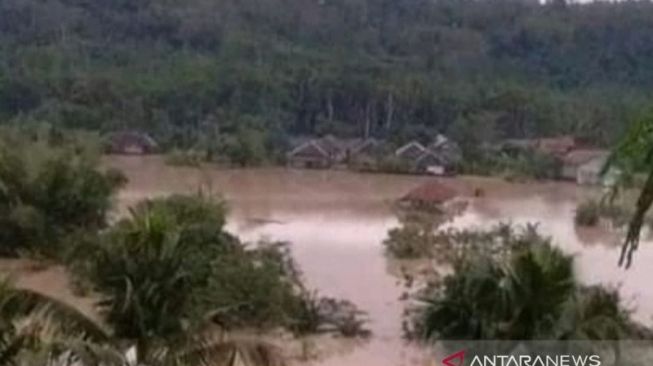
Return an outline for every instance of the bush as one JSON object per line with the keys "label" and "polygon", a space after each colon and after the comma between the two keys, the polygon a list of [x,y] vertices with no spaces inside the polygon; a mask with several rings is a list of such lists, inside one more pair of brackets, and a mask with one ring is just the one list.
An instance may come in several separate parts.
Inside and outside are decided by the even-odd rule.
{"label": "bush", "polygon": [[[512,247],[502,256],[491,256],[484,253],[472,253],[454,264],[454,270],[441,281],[431,281],[418,295],[419,304],[411,313],[409,335],[428,340],[529,340],[533,339],[564,340],[574,339],[611,340],[643,337],[642,327],[630,319],[630,312],[621,305],[618,293],[598,286],[588,287],[579,284],[573,269],[573,257],[552,246],[546,239],[536,235],[519,245]],[[521,242],[524,238],[514,237],[509,233],[506,243]],[[602,326],[596,327],[598,321]]]}
{"label": "bush", "polygon": [[384,242],[387,253],[398,259],[408,259],[431,258],[447,264],[459,262],[470,255],[502,256],[513,249],[528,245],[532,242],[547,243],[549,239],[539,236],[536,225],[528,225],[521,227],[515,227],[509,224],[500,223],[486,230],[449,228],[445,230],[438,230],[439,226],[446,221],[442,215],[410,215],[404,219],[401,227],[389,230],[388,236]]}
{"label": "bush", "polygon": [[117,189],[127,181],[120,172],[114,170],[102,171],[98,168],[98,158],[83,147],[72,142],[64,145],[34,136],[13,133],[0,137],[0,255],[9,255],[14,256],[24,252],[52,257],[59,257],[68,238],[81,231],[95,231],[105,226],[107,222],[107,213],[111,210],[113,196]]}
{"label": "bush", "polygon": [[521,182],[531,179],[555,179],[559,177],[561,169],[561,164],[559,160],[552,156],[528,149],[508,153],[499,151],[492,151],[480,156],[474,161],[465,161],[462,167],[464,172],[470,174],[484,174],[486,175],[495,174],[503,176],[507,180],[513,182]]}
{"label": "bush", "polygon": [[377,167],[377,171],[385,173],[394,173],[399,174],[410,173],[414,171],[414,167],[413,167],[405,161],[393,155],[389,155],[389,156],[382,158],[378,161]]}
{"label": "bush", "polygon": [[[246,246],[236,238],[224,231],[226,208],[223,202],[214,198],[200,195],[194,196],[174,195],[169,197],[141,202],[130,211],[130,215],[96,237],[89,237],[78,245],[73,255],[73,269],[80,284],[102,295],[101,309],[120,337],[132,338],[174,335],[207,319],[226,327],[248,327],[265,328],[282,327],[296,331],[304,331],[317,328],[306,318],[311,299],[307,297],[298,270],[285,243],[265,242]],[[325,321],[320,316],[318,323]]]}
{"label": "bush", "polygon": [[206,154],[203,154],[200,152],[192,150],[185,150],[172,149],[167,155],[166,153],[165,162],[166,164],[174,166],[187,166],[196,167],[201,165],[206,159]]}
{"label": "bush", "polygon": [[404,259],[413,259],[429,257],[435,248],[437,237],[431,226],[412,223],[407,223],[399,228],[389,229],[388,236],[383,242],[387,252],[395,258]]}
{"label": "bush", "polygon": [[594,200],[586,200],[579,204],[576,210],[574,218],[576,225],[583,226],[596,226],[600,219],[600,210],[601,212],[600,204]]}
{"label": "bush", "polygon": [[[614,228],[620,228],[628,224],[631,218],[634,214],[634,203],[628,200],[613,202],[601,202],[591,199],[589,199],[580,203],[577,208],[574,220],[577,225],[582,226],[596,226],[601,219],[606,219]],[[653,218],[645,215],[643,224],[650,226],[653,224]]]}

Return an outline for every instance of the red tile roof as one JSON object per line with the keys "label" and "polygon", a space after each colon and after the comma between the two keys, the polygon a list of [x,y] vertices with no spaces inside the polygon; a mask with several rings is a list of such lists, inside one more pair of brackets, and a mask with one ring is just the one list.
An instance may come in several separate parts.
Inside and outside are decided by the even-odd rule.
{"label": "red tile roof", "polygon": [[418,203],[441,204],[458,196],[455,190],[444,184],[435,180],[432,180],[417,187],[406,194],[401,200]]}

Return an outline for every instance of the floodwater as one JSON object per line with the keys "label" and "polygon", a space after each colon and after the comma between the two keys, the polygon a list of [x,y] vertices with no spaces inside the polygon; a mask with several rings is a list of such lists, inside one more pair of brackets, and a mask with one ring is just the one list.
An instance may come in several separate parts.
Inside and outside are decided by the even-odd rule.
{"label": "floodwater", "polygon": [[[275,168],[229,170],[206,167],[202,169],[166,166],[159,157],[111,157],[106,160],[107,165],[119,168],[128,175],[130,182],[119,198],[122,208],[143,198],[178,192],[193,192],[200,188],[221,193],[231,206],[227,229],[247,240],[264,238],[291,242],[292,253],[303,271],[307,284],[324,295],[349,299],[368,312],[373,336],[370,341],[350,351],[320,360],[315,364],[346,366],[376,365],[381,366],[426,365],[437,364],[416,347],[404,344],[401,337],[401,323],[404,304],[400,299],[404,289],[394,263],[383,255],[382,242],[388,230],[398,224],[391,207],[391,202],[430,177],[363,174],[341,171],[310,171]],[[577,255],[577,272],[586,283],[606,283],[619,286],[624,297],[635,310],[636,319],[650,324],[653,313],[653,286],[647,286],[653,260],[653,247],[643,242],[632,267],[628,272],[617,267],[618,251],[618,236],[605,230],[579,231],[574,227],[573,218],[576,202],[591,192],[568,183],[513,184],[494,179],[468,178],[443,179],[463,193],[481,186],[485,192],[484,198],[470,198],[469,208],[451,224],[458,226],[484,226],[503,221],[518,223],[539,222],[541,230],[566,251]]]}

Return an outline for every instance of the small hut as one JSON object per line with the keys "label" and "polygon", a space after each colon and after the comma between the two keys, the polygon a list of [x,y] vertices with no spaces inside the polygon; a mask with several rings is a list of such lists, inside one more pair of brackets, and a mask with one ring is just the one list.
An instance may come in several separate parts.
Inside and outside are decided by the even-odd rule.
{"label": "small hut", "polygon": [[457,192],[448,186],[436,180],[432,180],[417,187],[409,192],[400,199],[400,203],[408,204],[412,206],[423,207],[429,207],[440,206],[457,197]]}
{"label": "small hut", "polygon": [[112,133],[107,136],[107,152],[111,154],[138,155],[151,154],[156,152],[158,146],[154,139],[147,134],[134,131],[120,131]]}

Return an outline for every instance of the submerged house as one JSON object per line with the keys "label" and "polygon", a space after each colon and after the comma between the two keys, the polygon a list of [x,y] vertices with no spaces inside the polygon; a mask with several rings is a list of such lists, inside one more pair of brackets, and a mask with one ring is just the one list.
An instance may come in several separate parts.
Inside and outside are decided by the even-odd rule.
{"label": "submerged house", "polygon": [[534,141],[533,145],[534,149],[544,154],[550,155],[556,157],[561,158],[573,150],[579,147],[576,139],[572,136],[558,136],[560,137],[545,138],[541,138]]}
{"label": "submerged house", "polygon": [[400,147],[395,151],[395,155],[399,158],[405,161],[410,162],[414,162],[420,158],[424,154],[428,151],[426,149],[423,145],[416,141],[412,141]]}
{"label": "submerged house", "polygon": [[300,168],[327,168],[347,162],[357,150],[365,141],[361,139],[343,139],[330,135],[319,138],[315,138],[306,140],[299,144],[287,154],[287,161],[290,166]]}
{"label": "submerged house", "polygon": [[448,173],[447,167],[448,165],[444,157],[433,152],[427,149],[415,162],[415,167],[418,172],[422,172],[427,173],[433,175],[444,175]]}
{"label": "submerged house", "polygon": [[406,144],[395,151],[395,156],[404,162],[412,171],[420,173],[426,173],[436,175],[444,175],[453,173],[456,165],[461,162],[462,156],[461,151],[457,144],[442,135],[438,135],[434,141],[426,147],[416,141],[412,141]]}
{"label": "submerged house", "polygon": [[442,160],[443,164],[447,165],[452,167],[458,164],[462,161],[462,151],[459,145],[455,142],[442,134],[438,134],[430,145],[427,146],[427,149],[432,152]]}
{"label": "submerged house", "polygon": [[378,162],[386,153],[386,146],[383,142],[373,138],[369,138],[364,140],[357,144],[349,151],[348,162],[357,168],[373,170]]}
{"label": "submerged house", "polygon": [[148,134],[134,131],[118,131],[120,132],[115,132],[108,135],[106,140],[107,144],[107,153],[112,154],[135,155],[154,154],[158,149],[158,145],[154,139]]}
{"label": "submerged house", "polygon": [[415,188],[400,198],[400,203],[407,204],[414,206],[435,206],[442,205],[452,200],[458,196],[455,190],[444,184],[435,180],[432,180]]}
{"label": "submerged house", "polygon": [[289,152],[287,158],[290,166],[300,168],[326,168],[332,165],[333,158],[327,148],[323,146],[316,140],[311,140],[301,144]]}
{"label": "submerged house", "polygon": [[618,169],[614,168],[610,168],[603,172],[609,156],[608,150],[588,149],[578,149],[570,152],[562,158],[563,165],[561,174],[563,179],[570,180],[582,185],[604,185],[609,186],[615,184],[620,173]]}

